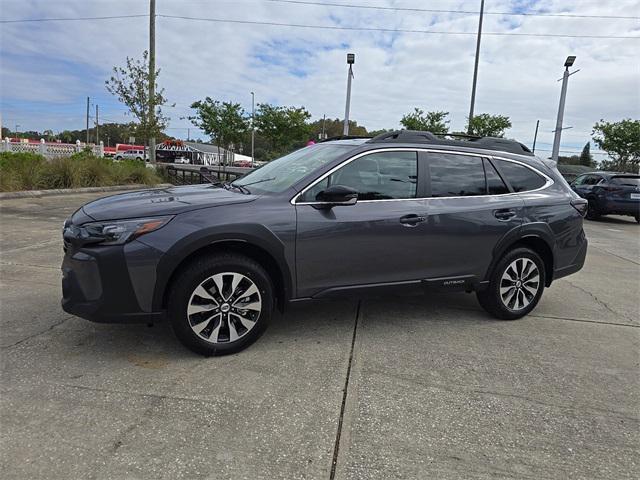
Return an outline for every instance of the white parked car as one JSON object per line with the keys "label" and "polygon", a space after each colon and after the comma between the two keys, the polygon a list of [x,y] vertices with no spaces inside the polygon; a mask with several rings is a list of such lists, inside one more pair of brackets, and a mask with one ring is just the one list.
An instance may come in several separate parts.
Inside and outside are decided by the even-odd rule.
{"label": "white parked car", "polygon": [[141,161],[143,160],[149,160],[144,150],[135,149],[131,149],[123,152],[116,153],[115,158],[116,160],[129,159],[133,159]]}
{"label": "white parked car", "polygon": [[174,163],[179,164],[189,164],[191,163],[189,159],[183,156],[179,157],[174,160]]}

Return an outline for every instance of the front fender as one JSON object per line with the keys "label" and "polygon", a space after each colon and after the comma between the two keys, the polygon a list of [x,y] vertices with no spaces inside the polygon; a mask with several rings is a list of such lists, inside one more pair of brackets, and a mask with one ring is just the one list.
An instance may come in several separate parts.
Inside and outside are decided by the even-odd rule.
{"label": "front fender", "polygon": [[285,300],[291,296],[293,289],[293,275],[286,259],[284,243],[272,232],[263,225],[251,224],[235,224],[233,225],[222,225],[196,230],[177,241],[161,258],[157,267],[157,278],[153,298],[153,306],[155,310],[161,310],[165,291],[176,269],[195,252],[222,242],[243,242],[262,249],[274,259],[282,273],[285,293]]}

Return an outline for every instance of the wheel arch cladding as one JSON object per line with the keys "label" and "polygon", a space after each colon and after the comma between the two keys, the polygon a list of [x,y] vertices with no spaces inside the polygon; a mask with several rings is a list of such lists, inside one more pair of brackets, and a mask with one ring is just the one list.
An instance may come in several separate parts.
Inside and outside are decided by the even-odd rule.
{"label": "wheel arch cladding", "polygon": [[555,249],[555,238],[549,226],[544,223],[541,222],[520,226],[517,236],[511,234],[506,242],[499,243],[490,267],[485,278],[490,279],[495,267],[501,258],[509,251],[515,248],[522,247],[528,248],[536,252],[543,259],[545,270],[545,286],[549,287],[553,279],[555,264],[554,247]]}
{"label": "wheel arch cladding", "polygon": [[159,310],[166,310],[167,300],[166,296],[172,281],[183,267],[201,256],[224,252],[232,252],[247,256],[263,266],[272,280],[276,297],[276,304],[281,312],[292,293],[292,276],[285,260],[282,244],[275,238],[267,240],[263,238],[241,233],[234,235],[220,235],[198,239],[178,249],[177,253],[169,251],[157,269],[161,272],[154,294],[154,306]]}
{"label": "wheel arch cladding", "polygon": [[510,250],[520,247],[524,247],[534,251],[540,256],[543,261],[545,270],[545,285],[546,287],[550,286],[553,279],[554,265],[554,257],[552,247],[542,238],[534,234],[525,236],[510,246],[504,253]]}

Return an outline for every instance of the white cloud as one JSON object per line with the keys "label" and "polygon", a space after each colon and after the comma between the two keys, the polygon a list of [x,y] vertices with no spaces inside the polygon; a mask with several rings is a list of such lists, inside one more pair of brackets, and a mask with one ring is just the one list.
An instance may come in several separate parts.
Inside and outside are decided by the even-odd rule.
{"label": "white cloud", "polygon": [[[346,79],[345,53],[352,50],[357,56],[351,110],[353,119],[370,128],[397,127],[399,118],[414,107],[451,111],[452,129],[463,129],[468,111],[476,36],[436,35],[413,33],[397,34],[219,23],[157,18],[157,60],[162,72],[159,80],[176,109],[169,109],[173,128],[187,128],[188,104],[206,96],[237,101],[250,108],[250,91],[256,91],[256,100],[306,106],[315,117],[342,117]],[[637,54],[640,40],[497,36],[483,35],[476,111],[510,115],[514,127],[508,134],[530,144],[536,120],[541,120],[540,143],[551,143],[564,58],[569,54],[577,55],[576,66],[582,70],[570,79],[565,124],[574,128],[563,132],[563,143],[573,148],[586,142],[596,120],[640,117],[640,75]],[[93,96],[115,118],[121,110],[105,92],[103,84],[113,65],[123,64],[126,56],[138,56],[147,46],[147,19],[139,19],[3,25],[0,46],[3,116],[17,116],[32,129],[81,127],[81,119],[66,122],[49,102],[77,103],[81,112],[84,95]],[[287,23],[476,32],[477,15],[435,14],[281,4],[256,0],[234,1],[158,0],[158,14],[207,17]],[[638,20],[541,17],[510,17],[486,15],[483,31],[586,35],[637,35],[640,27]],[[1,18],[93,16],[146,13],[147,1],[86,1],[72,0],[23,2],[4,0]],[[639,15],[640,1],[605,2],[585,0],[558,0],[520,1],[495,0],[487,3],[487,11],[531,10],[596,15]],[[429,2],[380,0],[376,5],[474,11],[478,6],[476,1],[437,1]],[[42,102],[42,112],[33,111],[38,102]],[[339,0],[345,3],[366,3],[354,0]],[[69,68],[56,68],[56,60]],[[31,100],[29,107],[21,108],[25,100]]]}

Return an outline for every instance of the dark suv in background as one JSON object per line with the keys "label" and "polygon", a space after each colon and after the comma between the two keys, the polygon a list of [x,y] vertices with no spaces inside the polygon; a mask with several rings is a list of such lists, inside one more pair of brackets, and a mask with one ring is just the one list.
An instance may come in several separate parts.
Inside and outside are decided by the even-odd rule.
{"label": "dark suv in background", "polygon": [[640,224],[640,175],[634,174],[610,172],[591,172],[578,176],[571,184],[573,190],[588,201],[588,207],[587,218],[595,220],[601,216],[611,214],[633,216]]}
{"label": "dark suv in background", "polygon": [[206,355],[236,352],[257,339],[267,326],[275,308],[283,309],[287,304],[338,295],[355,297],[391,291],[419,293],[427,289],[476,291],[480,304],[496,318],[509,320],[525,316],[536,306],[543,292],[556,279],[578,271],[584,264],[587,243],[582,226],[587,203],[572,191],[551,163],[538,159],[521,143],[497,138],[473,138],[455,140],[426,132],[396,131],[370,139],[342,139],[309,146],[271,162],[234,182],[149,190],[112,196],[85,204],[64,223],[63,307],[67,312],[98,322],[150,322],[167,316],[178,338],[190,349]]}

